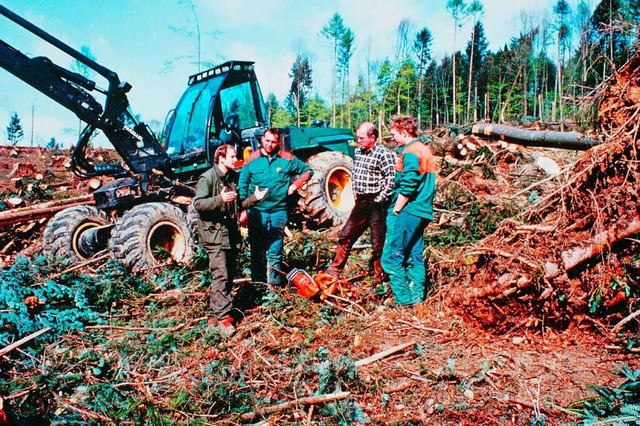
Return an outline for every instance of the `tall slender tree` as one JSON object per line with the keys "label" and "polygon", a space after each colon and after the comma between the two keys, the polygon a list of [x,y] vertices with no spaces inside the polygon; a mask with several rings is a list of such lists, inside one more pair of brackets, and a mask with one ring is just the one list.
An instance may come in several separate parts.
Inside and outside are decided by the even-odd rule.
{"label": "tall slender tree", "polygon": [[431,58],[431,54],[430,50],[432,41],[432,37],[431,33],[427,27],[424,27],[416,34],[414,42],[413,49],[417,59],[418,96],[418,103],[417,107],[418,115],[418,125],[420,130],[422,119],[422,114],[423,84],[427,67],[427,65]]}
{"label": "tall slender tree", "polygon": [[265,105],[267,110],[269,121],[269,125],[275,127],[285,127],[292,124],[291,116],[280,104],[277,99],[276,95],[271,91],[267,96],[265,101]]}
{"label": "tall slender tree", "polygon": [[394,75],[394,68],[391,62],[387,57],[378,67],[377,82],[378,89],[381,96],[380,103],[380,114],[379,121],[383,123],[386,119],[386,112],[392,109],[388,107],[389,101],[390,86]]}
{"label": "tall slender tree", "polygon": [[[74,60],[71,66],[71,69],[86,78],[90,79],[94,73],[92,69],[88,66],[79,60]],[[89,46],[81,45],[80,51],[83,55],[92,60],[96,62],[96,58],[93,54]],[[80,137],[82,130],[82,120],[78,119],[78,127],[77,138],[81,138]]]}
{"label": "tall slender tree", "polygon": [[456,112],[457,106],[457,99],[456,81],[457,77],[456,72],[456,60],[455,55],[457,30],[461,23],[468,15],[468,6],[464,0],[448,0],[447,3],[446,8],[452,16],[454,20],[454,36],[453,41],[454,49],[452,70],[453,76],[453,81],[452,85],[453,91],[452,95],[453,117],[453,123],[456,124],[457,120]]}
{"label": "tall slender tree", "polygon": [[[467,45],[466,52],[466,58],[469,64],[468,90],[467,97],[467,122],[471,121],[472,115],[474,120],[478,120],[478,114],[477,102],[478,96],[478,83],[480,72],[488,47],[488,43],[485,36],[484,29],[481,21],[477,21],[472,32],[472,36]],[[485,94],[482,91],[481,95]]]}
{"label": "tall slender tree", "polygon": [[564,52],[570,38],[570,28],[566,21],[571,12],[571,8],[566,0],[558,0],[553,10],[556,15],[557,43],[557,66],[558,70],[556,78],[556,87],[554,95],[554,109],[551,111],[554,121],[556,117],[556,107],[560,114],[561,125],[562,127],[563,113],[563,80],[564,58]]}
{"label": "tall slender tree", "polygon": [[583,91],[587,84],[589,63],[589,50],[590,52],[589,34],[590,30],[589,25],[590,13],[589,6],[585,0],[580,0],[576,9],[576,21],[575,23],[579,31],[579,47],[578,47],[580,58],[580,78],[582,89]]}
{"label": "tall slender tree", "polygon": [[336,11],[332,17],[322,28],[320,34],[322,37],[328,40],[332,43],[333,51],[332,87],[332,123],[336,123],[336,94],[338,65],[338,55],[340,43],[346,30],[343,19]]}
{"label": "tall slender tree", "polygon": [[[409,50],[410,46],[409,41],[409,33],[411,26],[409,19],[402,19],[398,25],[395,58],[395,62],[394,66],[399,76],[403,70],[402,70],[409,56]],[[395,94],[396,98],[396,113],[401,114],[401,100],[404,96],[401,92],[402,89],[407,87],[403,84],[399,84],[396,86],[397,90]],[[406,113],[410,113],[408,109]]]}
{"label": "tall slender tree", "polygon": [[[350,61],[354,53],[354,43],[355,37],[353,32],[350,28],[346,27],[341,38],[338,53],[338,63],[339,75],[342,85],[342,96],[341,103],[343,106],[348,103],[346,102],[349,97],[349,81]],[[344,106],[341,110],[341,126],[344,126]],[[349,118],[347,125],[351,128],[350,118],[350,114],[347,114]]]}
{"label": "tall slender tree", "polygon": [[[621,0],[602,0],[596,7],[591,18],[591,23],[602,58],[598,61],[602,63],[602,80],[605,80],[614,68],[623,64],[628,56],[628,48],[625,44],[621,26],[617,24],[623,17],[623,13]],[[630,8],[634,2],[627,0],[628,6],[627,10],[632,10]]]}
{"label": "tall slender tree", "polygon": [[468,7],[468,12],[473,18],[473,24],[471,38],[471,51],[469,55],[468,85],[467,96],[466,121],[469,122],[470,118],[471,98],[474,61],[475,56],[474,51],[476,47],[476,24],[478,23],[478,19],[484,14],[484,8],[482,4],[479,0],[472,0]]}

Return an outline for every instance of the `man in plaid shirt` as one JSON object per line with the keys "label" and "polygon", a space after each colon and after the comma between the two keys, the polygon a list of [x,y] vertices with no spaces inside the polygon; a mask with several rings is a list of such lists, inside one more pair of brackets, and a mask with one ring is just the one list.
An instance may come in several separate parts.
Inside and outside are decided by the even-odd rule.
{"label": "man in plaid shirt", "polygon": [[364,122],[358,128],[356,132],[358,147],[355,152],[355,161],[353,177],[353,189],[355,197],[355,205],[349,217],[340,232],[334,260],[326,272],[338,278],[343,270],[354,244],[367,228],[370,228],[372,251],[370,264],[373,268],[375,283],[380,284],[385,280],[385,276],[380,259],[383,249],[386,230],[386,218],[391,194],[394,186],[395,162],[394,154],[378,142],[379,131],[372,122]]}

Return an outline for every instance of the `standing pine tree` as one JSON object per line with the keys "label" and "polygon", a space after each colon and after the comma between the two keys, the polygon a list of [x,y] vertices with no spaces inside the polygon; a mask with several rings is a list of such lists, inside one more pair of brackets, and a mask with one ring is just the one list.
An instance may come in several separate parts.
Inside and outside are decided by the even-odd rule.
{"label": "standing pine tree", "polygon": [[45,147],[48,149],[53,150],[57,150],[61,148],[61,144],[60,144],[56,141],[55,137],[51,137],[51,138]]}
{"label": "standing pine tree", "polygon": [[23,129],[17,112],[14,112],[6,129],[7,138],[10,144],[15,146],[24,136]]}
{"label": "standing pine tree", "polygon": [[304,112],[309,100],[309,93],[313,83],[312,76],[312,71],[307,54],[298,54],[289,75],[292,79],[291,87],[286,100],[287,107],[295,117],[296,124],[300,126],[303,121],[307,121],[308,117],[304,117]]}

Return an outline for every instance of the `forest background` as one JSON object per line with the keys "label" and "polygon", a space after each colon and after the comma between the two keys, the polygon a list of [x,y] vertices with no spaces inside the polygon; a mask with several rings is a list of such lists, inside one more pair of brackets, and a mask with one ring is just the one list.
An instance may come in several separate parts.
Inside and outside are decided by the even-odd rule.
{"label": "forest background", "polygon": [[[589,117],[577,116],[579,102],[605,80],[633,54],[640,20],[640,2],[633,0],[603,0],[595,4],[588,0],[573,2],[558,0],[550,10],[521,11],[516,18],[521,29],[502,46],[490,51],[484,23],[491,20],[482,1],[448,0],[446,4],[454,51],[437,58],[434,54],[434,32],[427,26],[420,26],[418,18],[403,18],[398,22],[395,35],[389,34],[388,39],[396,39],[393,53],[378,60],[345,18],[337,11],[320,28],[310,28],[331,52],[331,62],[318,64],[315,55],[299,44],[288,72],[289,88],[283,100],[270,90],[265,96],[273,126],[308,125],[314,120],[329,118],[334,126],[354,127],[364,119],[382,124],[396,114],[414,114],[418,119],[422,130],[446,124],[461,124],[483,120],[498,122],[543,120],[548,121],[580,120],[587,128],[592,124]],[[180,61],[188,63],[194,73],[217,64],[221,60],[204,48],[212,35],[201,22],[204,8],[191,0],[177,2],[183,13],[189,16],[186,26],[172,28],[188,53],[164,64],[171,67]],[[47,120],[31,106],[31,111],[12,110],[4,133],[9,144],[45,145],[42,139],[34,141],[34,122]],[[74,142],[82,126],[72,118],[65,124],[64,135],[53,131],[45,137],[46,145],[64,145]],[[80,62],[59,63],[92,79],[97,77]],[[354,55],[358,49],[366,51],[366,67],[353,70]],[[142,116],[153,130],[160,135],[163,126],[160,118]],[[320,93],[318,79],[330,77],[330,92],[324,98]],[[75,46],[86,55],[100,62],[89,45]],[[264,64],[256,64],[260,78],[260,68],[269,68]],[[132,104],[135,114],[135,95],[132,91]],[[128,75],[132,70],[115,70]],[[3,87],[12,76],[3,79]],[[470,35],[463,28],[471,27]],[[112,36],[105,29],[105,38]],[[280,21],[274,17],[274,26]],[[143,40],[131,42],[144,44]]]}

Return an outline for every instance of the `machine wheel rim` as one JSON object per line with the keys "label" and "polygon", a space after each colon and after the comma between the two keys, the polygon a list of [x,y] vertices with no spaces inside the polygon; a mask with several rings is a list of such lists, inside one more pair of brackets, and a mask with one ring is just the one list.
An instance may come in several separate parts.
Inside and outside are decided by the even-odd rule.
{"label": "machine wheel rim", "polygon": [[90,229],[104,225],[93,221],[88,221],[78,226],[74,232],[71,238],[71,247],[74,254],[82,261],[88,260],[91,256],[86,254],[80,249],[79,242],[81,237],[83,233]]}
{"label": "machine wheel rim", "polygon": [[157,263],[163,263],[164,257],[157,251],[161,249],[166,252],[170,258],[181,260],[185,257],[187,250],[187,240],[177,225],[170,221],[160,221],[151,228],[146,239],[148,252]]}
{"label": "machine wheel rim", "polygon": [[325,192],[330,203],[339,211],[348,211],[353,206],[350,204],[345,202],[345,197],[342,195],[347,191],[352,191],[352,174],[347,168],[341,167],[336,167],[329,172],[325,183]]}

